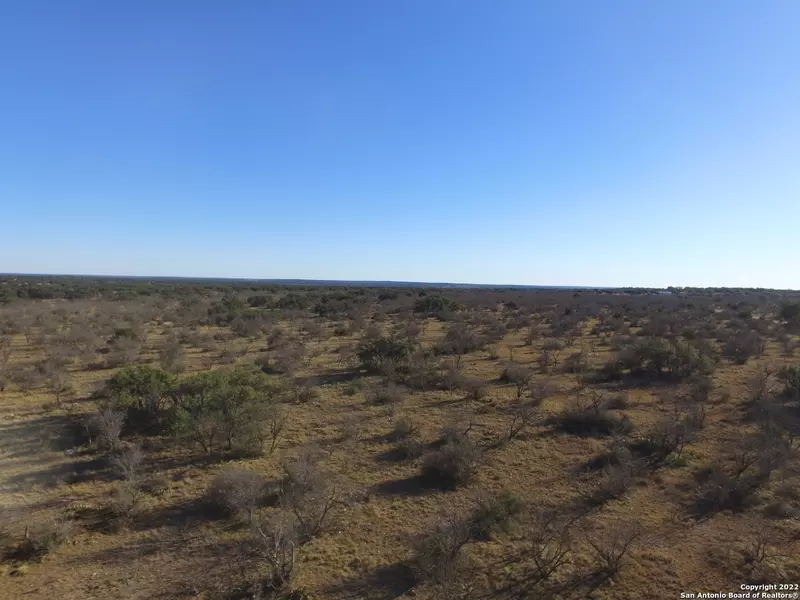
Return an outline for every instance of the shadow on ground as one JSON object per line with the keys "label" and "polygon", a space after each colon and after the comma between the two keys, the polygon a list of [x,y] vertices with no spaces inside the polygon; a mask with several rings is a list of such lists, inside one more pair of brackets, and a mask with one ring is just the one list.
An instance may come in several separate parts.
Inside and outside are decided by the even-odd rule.
{"label": "shadow on ground", "polygon": [[48,415],[22,421],[0,424],[0,451],[6,459],[13,459],[25,457],[30,457],[43,452],[63,452],[85,443],[85,438],[79,417],[64,415]]}
{"label": "shadow on ground", "polygon": [[440,489],[436,482],[420,474],[406,478],[390,480],[379,483],[373,488],[376,493],[380,495],[391,496],[413,496],[426,494]]}
{"label": "shadow on ground", "polygon": [[324,597],[331,597],[356,600],[393,600],[402,596],[414,587],[415,581],[412,573],[409,567],[400,563],[382,567],[369,573],[337,583],[325,589]]}
{"label": "shadow on ground", "polygon": [[35,486],[52,487],[63,483],[72,484],[93,481],[99,482],[115,480],[115,476],[111,471],[107,457],[101,456],[88,458],[56,465],[43,469],[23,472],[8,477],[4,483],[5,486],[18,491],[23,491]]}

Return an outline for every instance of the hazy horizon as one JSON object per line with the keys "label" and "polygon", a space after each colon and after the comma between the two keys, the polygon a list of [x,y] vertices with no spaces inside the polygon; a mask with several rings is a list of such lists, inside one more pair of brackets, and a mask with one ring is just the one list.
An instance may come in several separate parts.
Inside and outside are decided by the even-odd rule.
{"label": "hazy horizon", "polygon": [[246,1],[230,6],[208,1],[124,4],[79,0],[69,3],[13,3],[0,7],[0,52],[9,59],[0,62],[0,203],[5,227],[0,242],[0,271],[113,276],[423,282],[580,287],[725,287],[800,288],[795,225],[800,221],[800,71],[799,4],[784,0],[651,3],[621,0],[582,4],[440,0],[387,4],[358,0],[269,3]]}
{"label": "hazy horizon", "polygon": [[291,278],[266,278],[215,276],[151,275],[129,275],[94,273],[40,273],[0,272],[0,277],[68,277],[92,279],[132,279],[174,281],[205,281],[271,283],[282,285],[338,285],[404,287],[442,287],[513,288],[521,289],[525,288],[573,290],[629,290],[633,289],[652,290],[683,289],[766,289],[776,291],[799,291],[795,288],[783,288],[716,286],[643,286],[621,285],[616,286],[571,284],[557,285],[523,284],[492,282],[421,281],[407,280],[366,280]]}

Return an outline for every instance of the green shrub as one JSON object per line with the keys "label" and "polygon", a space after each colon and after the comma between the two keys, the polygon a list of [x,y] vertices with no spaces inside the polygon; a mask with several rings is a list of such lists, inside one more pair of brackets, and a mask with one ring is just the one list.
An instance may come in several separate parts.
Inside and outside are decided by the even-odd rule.
{"label": "green shrub", "polygon": [[261,452],[268,436],[280,432],[278,426],[282,422],[283,416],[276,403],[283,390],[274,380],[255,368],[241,366],[231,369],[200,373],[186,380],[176,392],[177,405],[175,421],[175,431],[190,438],[208,454],[235,452],[256,453]]}
{"label": "green shrub", "polygon": [[525,506],[521,497],[507,490],[501,490],[497,495],[484,494],[480,495],[475,499],[475,507],[470,520],[470,525],[473,538],[480,540],[486,540],[491,539],[492,535],[498,532],[507,532],[514,518],[520,514]]}
{"label": "green shrub", "polygon": [[394,371],[407,369],[409,359],[415,348],[414,344],[408,341],[381,337],[377,339],[363,340],[357,347],[356,352],[361,368],[371,373],[384,373],[388,370]]}
{"label": "green shrub", "polygon": [[106,392],[116,407],[125,410],[127,415],[126,424],[138,432],[160,433],[168,428],[174,415],[174,404],[172,395],[176,380],[172,375],[158,368],[145,365],[136,365],[122,368],[109,380]]}
{"label": "green shrub", "polygon": [[454,301],[440,294],[433,294],[424,296],[417,300],[414,305],[414,312],[430,316],[434,316],[440,313],[451,311],[455,311],[459,309],[459,305]]}
{"label": "green shrub", "polygon": [[715,367],[715,359],[709,353],[688,342],[652,337],[621,348],[615,361],[608,363],[601,370],[601,377],[608,381],[620,379],[627,368],[633,374],[643,374],[654,378],[683,381],[711,374]]}
{"label": "green shrub", "polygon": [[455,488],[466,484],[472,479],[481,456],[481,451],[468,437],[464,436],[459,440],[448,441],[442,448],[431,453],[425,458],[422,469],[423,476],[432,483],[444,488]]}

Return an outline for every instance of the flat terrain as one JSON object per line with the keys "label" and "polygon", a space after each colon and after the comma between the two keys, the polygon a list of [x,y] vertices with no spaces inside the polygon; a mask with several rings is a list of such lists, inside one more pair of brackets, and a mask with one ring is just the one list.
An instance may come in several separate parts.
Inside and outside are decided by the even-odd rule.
{"label": "flat terrain", "polygon": [[[162,282],[140,294],[116,294],[114,282],[71,298],[12,298],[0,308],[5,359],[0,397],[0,506],[5,547],[0,598],[109,599],[259,597],[308,599],[473,598],[679,598],[682,592],[738,591],[741,583],[800,583],[800,431],[791,378],[796,359],[790,293],[737,290],[675,290],[672,295],[619,291],[455,290],[208,287]],[[148,432],[126,423],[118,446],[102,447],[87,425],[100,408],[122,406],[107,383],[134,364],[169,373],[175,389],[198,373],[248,368],[273,386],[270,402],[285,420],[284,428],[258,452],[204,451],[184,426]],[[269,560],[255,532],[259,524],[294,520],[298,510],[287,491],[287,466],[305,456],[326,483],[304,501],[330,495],[330,509],[318,531],[295,539],[292,578],[268,591]],[[216,476],[241,468],[257,473],[270,491],[246,515],[215,512],[209,491]],[[115,468],[115,456],[134,445],[144,454],[132,478]],[[451,479],[443,455],[452,450],[460,468]],[[408,351],[386,359],[379,339]],[[478,528],[479,507],[489,505],[490,525]],[[178,391],[164,393],[178,405]]]}

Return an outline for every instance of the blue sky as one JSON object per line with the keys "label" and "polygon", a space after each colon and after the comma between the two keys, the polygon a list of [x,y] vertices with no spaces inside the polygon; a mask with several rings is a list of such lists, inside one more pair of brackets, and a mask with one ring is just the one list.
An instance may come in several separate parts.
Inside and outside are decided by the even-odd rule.
{"label": "blue sky", "polygon": [[570,285],[668,285],[800,287],[800,3],[793,0],[677,0],[668,2],[563,0],[298,0],[44,1],[0,2],[0,272],[23,272],[436,281]]}

